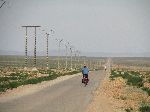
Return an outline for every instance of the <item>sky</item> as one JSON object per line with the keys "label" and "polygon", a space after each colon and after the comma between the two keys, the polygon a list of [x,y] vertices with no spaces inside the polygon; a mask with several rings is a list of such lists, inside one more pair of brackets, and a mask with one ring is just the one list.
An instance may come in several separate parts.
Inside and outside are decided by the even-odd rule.
{"label": "sky", "polygon": [[[25,29],[20,26],[27,25],[39,25],[42,27],[37,29],[37,51],[45,51],[46,43],[45,32],[50,32],[51,28],[54,30],[54,34],[51,34],[49,38],[49,50],[56,50],[58,47],[58,42],[54,39],[64,39],[60,49],[65,49],[64,44],[68,41],[72,47],[73,46],[75,50],[79,50],[81,53],[84,52],[122,53],[133,54],[139,53],[143,53],[143,57],[145,52],[150,52],[150,0],[6,0],[6,2],[0,10],[0,50],[9,51],[13,51],[24,52],[25,42]],[[28,48],[29,51],[33,51],[34,47],[34,29],[29,27],[28,32],[28,41],[29,39]]]}

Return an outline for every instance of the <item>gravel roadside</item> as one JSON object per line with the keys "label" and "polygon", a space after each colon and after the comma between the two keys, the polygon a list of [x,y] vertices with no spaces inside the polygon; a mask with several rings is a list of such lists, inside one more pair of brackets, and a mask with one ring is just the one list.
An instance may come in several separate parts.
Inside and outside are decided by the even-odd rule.
{"label": "gravel roadside", "polygon": [[106,76],[103,81],[102,81],[97,89],[94,93],[93,98],[91,103],[87,109],[87,111],[85,112],[115,112],[114,107],[113,109],[114,103],[113,105],[114,101],[113,103],[114,100],[111,99],[107,97],[107,96],[104,92],[104,88],[106,85],[105,84],[107,83],[104,83],[108,81],[108,77]]}

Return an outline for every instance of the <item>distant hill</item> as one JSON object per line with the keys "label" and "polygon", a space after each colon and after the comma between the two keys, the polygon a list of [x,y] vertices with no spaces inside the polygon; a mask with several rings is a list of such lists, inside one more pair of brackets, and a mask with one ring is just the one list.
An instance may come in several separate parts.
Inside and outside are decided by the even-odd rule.
{"label": "distant hill", "polygon": [[150,52],[136,53],[114,53],[100,52],[85,52],[84,55],[89,56],[102,57],[150,57]]}
{"label": "distant hill", "polygon": [[[81,56],[96,57],[150,57],[150,52],[136,53],[114,53],[100,52],[81,52]],[[0,50],[0,55],[23,55],[24,57],[25,53],[24,52],[14,51],[10,51]],[[52,56],[58,56],[58,51],[56,50],[51,50],[50,52],[49,50],[49,55]],[[37,52],[37,56],[45,56],[46,54],[46,52],[40,51],[42,52]],[[65,50],[61,50],[61,55],[64,56],[65,56]],[[33,56],[34,52],[29,51],[28,54],[28,55]]]}
{"label": "distant hill", "polygon": [[0,55],[24,55],[23,52],[11,51],[0,50]]}
{"label": "distant hill", "polygon": [[[10,51],[0,50],[0,55],[23,55],[24,57],[25,53],[26,52],[16,51]],[[53,51],[49,51],[49,55],[53,56],[57,56],[58,55],[58,51],[56,50],[51,50]],[[37,52],[37,56],[45,56],[46,54],[46,50],[45,52],[41,51],[39,52]],[[35,55],[34,54],[34,51],[28,51],[28,55],[31,56]],[[65,55],[65,51],[64,50],[60,52],[62,54],[60,55]]]}

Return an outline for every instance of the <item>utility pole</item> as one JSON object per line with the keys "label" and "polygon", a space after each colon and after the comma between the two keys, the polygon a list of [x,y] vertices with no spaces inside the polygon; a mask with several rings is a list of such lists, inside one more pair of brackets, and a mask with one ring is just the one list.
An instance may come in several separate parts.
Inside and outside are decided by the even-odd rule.
{"label": "utility pole", "polygon": [[68,46],[66,46],[70,44],[69,43],[68,41],[66,45],[65,43],[66,51],[66,58],[65,65],[65,69],[67,69],[68,64],[67,60],[68,52]]}
{"label": "utility pole", "polygon": [[36,54],[37,56],[36,51],[36,40],[37,42],[36,35],[36,27],[34,27],[35,29],[35,36],[34,49],[34,67],[36,67]]}
{"label": "utility pole", "polygon": [[71,68],[70,68],[72,71],[72,47],[70,47],[70,51],[71,61]]}
{"label": "utility pole", "polygon": [[79,61],[80,63],[80,53],[81,52],[77,51],[78,61],[78,68],[80,68]]}
{"label": "utility pole", "polygon": [[77,67],[76,61],[77,55],[77,51],[73,51],[75,52],[75,59],[74,57],[75,65],[75,70]]}
{"label": "utility pole", "polygon": [[99,69],[99,61],[97,59],[97,69]]}
{"label": "utility pole", "polygon": [[63,40],[64,39],[58,40],[60,39],[56,39],[58,42],[58,54],[59,52],[58,57],[58,71],[60,68],[60,45]]}
{"label": "utility pole", "polygon": [[28,58],[27,54],[28,42],[27,31],[27,27],[24,29],[26,29],[25,38],[25,68],[24,68],[26,71],[27,67],[27,56]]}
{"label": "utility pole", "polygon": [[84,64],[86,64],[86,58],[85,60],[86,56],[84,56]]}
{"label": "utility pole", "polygon": [[36,37],[36,28],[38,27],[42,27],[40,26],[21,26],[26,28],[26,38],[25,51],[25,66],[27,66],[27,44],[28,46],[27,41],[27,28],[34,28],[35,29],[34,36],[35,37],[34,40],[34,65],[32,66],[34,66],[33,70],[37,70],[36,67],[36,40],[37,42]]}
{"label": "utility pole", "polygon": [[92,71],[92,63],[90,58],[90,68]]}
{"label": "utility pole", "polygon": [[46,66],[47,70],[49,67],[49,63],[47,62],[49,62],[48,53],[48,38],[50,34],[46,33]]}
{"label": "utility pole", "polygon": [[[46,32],[45,35],[46,33],[46,69],[49,69],[49,55],[48,57],[49,53],[49,49],[48,51],[49,47],[48,48],[49,40],[49,36],[50,34]],[[51,31],[50,29],[52,35],[54,32],[51,28]],[[43,30],[41,31],[46,31],[44,30]]]}

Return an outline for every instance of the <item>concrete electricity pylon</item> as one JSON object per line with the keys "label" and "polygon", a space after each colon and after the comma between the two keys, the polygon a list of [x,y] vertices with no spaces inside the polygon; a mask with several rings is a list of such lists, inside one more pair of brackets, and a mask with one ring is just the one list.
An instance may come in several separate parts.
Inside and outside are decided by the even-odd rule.
{"label": "concrete electricity pylon", "polygon": [[74,57],[75,65],[75,69],[77,69],[77,51],[78,50],[74,51],[74,53],[75,59]]}
{"label": "concrete electricity pylon", "polygon": [[65,69],[67,69],[68,65],[68,57],[67,59],[68,55],[68,47],[69,43],[68,41],[65,45],[66,50],[66,54],[65,65]]}
{"label": "concrete electricity pylon", "polygon": [[78,68],[80,68],[80,51],[77,51],[78,55],[77,53],[78,57]]}
{"label": "concrete electricity pylon", "polygon": [[73,69],[72,66],[72,60],[73,50],[73,46],[70,46],[70,53],[71,61],[70,59],[71,63],[70,66],[71,64],[70,68],[72,70]]}
{"label": "concrete electricity pylon", "polygon": [[26,38],[25,49],[25,69],[27,66],[27,47],[28,49],[27,44],[28,46],[27,41],[28,43],[27,39],[28,41],[27,36],[28,38],[27,33],[27,29],[30,28],[34,28],[35,29],[34,34],[34,38],[35,36],[34,41],[34,65],[32,66],[34,66],[33,70],[37,70],[36,67],[36,40],[37,42],[36,35],[36,28],[38,27],[42,27],[40,26],[21,26],[26,28],[26,33],[25,40]]}
{"label": "concrete electricity pylon", "polygon": [[25,69],[28,69],[26,68],[27,66],[27,62],[28,54],[27,56],[28,51],[27,53],[28,45],[28,36],[27,38],[28,34],[27,31],[27,27],[25,27]]}
{"label": "concrete electricity pylon", "polygon": [[92,69],[92,62],[90,58],[90,63],[89,68]]}
{"label": "concrete electricity pylon", "polygon": [[62,39],[56,39],[58,43],[58,71],[60,68],[60,49],[61,45],[60,47],[62,41],[64,40]]}
{"label": "concrete electricity pylon", "polygon": [[[49,42],[49,36],[50,34],[46,32],[45,35],[46,33],[46,68],[49,69],[49,46],[48,48]],[[52,30],[49,31],[51,32],[49,33],[54,34],[54,31]],[[41,30],[44,31],[46,30]]]}
{"label": "concrete electricity pylon", "polygon": [[70,68],[72,71],[72,48],[70,46],[70,51],[71,55],[70,53],[71,59],[71,68]]}
{"label": "concrete electricity pylon", "polygon": [[86,64],[86,56],[84,56],[84,64]]}
{"label": "concrete electricity pylon", "polygon": [[49,67],[49,63],[48,52],[48,39],[50,34],[48,33],[46,33],[46,66],[47,70]]}

